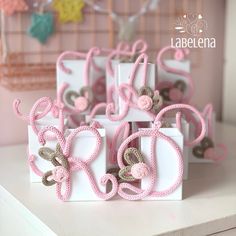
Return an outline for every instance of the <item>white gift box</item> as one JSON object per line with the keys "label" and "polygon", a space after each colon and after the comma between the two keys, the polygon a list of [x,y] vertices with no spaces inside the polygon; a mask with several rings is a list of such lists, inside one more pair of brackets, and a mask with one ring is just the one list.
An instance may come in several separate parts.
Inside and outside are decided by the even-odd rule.
{"label": "white gift box", "polygon": [[[186,180],[188,179],[189,159],[190,148],[188,146],[184,145],[183,148],[183,158],[184,168],[183,179]],[[186,120],[182,118],[181,121],[181,131],[185,140],[189,140],[190,132],[190,128],[189,124]],[[176,119],[174,118],[167,118],[166,121],[171,124],[172,127],[175,128],[176,128]]]}
{"label": "white gift box", "polygon": [[97,67],[101,69],[101,70],[102,71],[98,72],[93,68],[91,76],[93,77],[91,78],[95,78],[95,79],[102,75],[105,75],[106,71],[106,69],[107,57],[105,56],[94,56],[93,59]]}
{"label": "white gift box", "polygon": [[[115,133],[116,135],[117,130],[119,127],[124,122],[116,121],[118,122],[113,122],[108,119],[105,115],[98,115],[94,117],[93,121],[95,121],[99,122],[100,125],[105,129],[106,133],[106,139],[109,140],[107,143],[112,141],[113,140]],[[107,171],[112,168],[118,168],[118,164],[117,163],[115,164],[111,163],[109,159],[110,153],[111,151],[109,145],[108,145],[107,146],[107,159],[106,157],[107,167]],[[117,141],[117,148],[119,148],[119,147],[123,140],[124,139],[120,138]],[[120,131],[123,132],[124,132],[124,129]]]}
{"label": "white gift box", "polygon": [[[215,161],[211,160],[202,158],[197,158],[197,157],[193,155],[193,151],[192,151],[194,147],[192,148],[190,148],[189,155],[189,162],[192,163],[212,163]],[[211,123],[212,129],[212,136],[211,138],[214,143],[215,141],[215,129],[216,119],[216,115],[213,111],[212,119],[209,122]],[[193,124],[190,124],[190,139],[194,139],[195,138],[194,131],[195,130]],[[209,119],[205,118],[206,130],[206,134],[208,134],[208,130],[209,128],[208,124],[208,120]],[[197,145],[194,146],[198,146],[198,143]]]}
{"label": "white gift box", "polygon": [[[57,65],[57,91],[59,90],[63,83],[67,83],[68,87],[65,91],[63,97],[63,102],[64,100],[66,106],[70,108],[72,108],[72,106],[67,103],[65,99],[65,96],[68,91],[74,91],[79,93],[81,88],[88,85],[85,84],[84,77],[85,70],[86,60],[63,60],[62,62],[67,69],[71,70],[71,73],[67,73],[62,70],[61,69],[59,65]],[[91,75],[93,74],[94,75],[96,73],[90,73],[89,76],[89,85],[92,90],[93,81],[94,81]],[[84,112],[82,112],[82,114],[86,114],[90,109],[88,109]],[[92,66],[90,64],[90,70],[91,72],[95,69],[91,69]]]}
{"label": "white gift box", "polygon": [[[79,170],[72,173],[71,180],[72,184],[72,188],[71,195],[68,201],[92,201],[103,200],[94,193],[92,188],[88,177],[83,170]],[[82,161],[84,161],[88,158],[96,144],[96,139],[94,135],[88,131],[84,131],[76,136],[73,142],[73,146],[71,156],[78,158]],[[102,141],[102,146],[100,151],[97,157],[89,166],[98,187],[101,192],[106,193],[106,186],[101,185],[100,182],[101,178],[106,174],[106,138],[104,129],[98,129],[99,134],[101,135]],[[38,151],[42,146],[39,142],[37,137],[32,131],[31,127],[29,125],[29,145],[30,153],[36,157],[35,164],[40,170],[44,173],[55,168],[49,161],[45,160],[39,156]],[[37,176],[31,169],[30,171],[31,182],[42,182],[42,177]],[[45,147],[48,147],[55,151],[57,143],[56,139],[51,141],[47,141]],[[63,186],[61,191],[64,192]],[[64,186],[64,183],[61,185]]]}
{"label": "white gift box", "polygon": [[[77,172],[73,172],[72,177],[72,190],[70,199],[67,201],[96,201],[103,200],[94,193],[88,177],[82,169]],[[95,180],[98,187],[101,192],[106,193],[106,186],[101,185],[100,181],[102,177],[106,174],[106,138],[105,129],[97,129],[102,138],[102,146],[100,151],[97,157],[89,166],[93,174]],[[78,157],[80,161],[85,161],[88,157],[93,151],[93,147],[95,148],[96,143],[96,139],[92,133],[88,131],[85,131],[80,134],[76,136],[75,140],[73,142],[73,149],[71,155],[75,157]]]}
{"label": "white gift box", "polygon": [[[109,93],[111,92],[109,92],[112,87],[115,89],[117,89],[118,73],[118,64],[121,62],[118,60],[112,60],[111,63],[114,73],[114,76],[112,76],[106,69],[106,96],[108,100]],[[112,98],[115,105],[115,111],[117,114],[118,110],[118,99],[117,92],[113,92],[112,94]],[[110,100],[109,102],[111,102]]]}
{"label": "white gift box", "polygon": [[112,67],[114,72],[114,76],[112,76],[106,69],[106,91],[108,95],[108,90],[111,88],[109,87],[116,86],[116,81],[118,80],[117,73],[117,67],[120,62],[119,60],[113,60],[111,61],[111,65]]}
{"label": "white gift box", "polygon": [[[30,155],[34,155],[35,157],[35,163],[37,167],[41,170],[46,172],[48,170],[52,168],[53,166],[50,162],[43,159],[39,156],[38,151],[41,146],[41,145],[38,140],[38,136],[35,133],[30,125],[28,125],[28,151]],[[59,123],[59,120],[54,118],[50,116],[46,116],[36,122],[37,123],[37,127],[40,129],[47,126],[53,126],[58,127]],[[43,178],[34,173],[32,169],[30,167],[30,182],[34,183],[41,182]],[[55,149],[56,144],[56,140],[50,140],[46,142],[49,148]],[[64,124],[66,128],[67,121],[66,118]]]}
{"label": "white gift box", "polygon": [[[186,89],[186,91],[184,91],[184,94],[187,94],[189,92],[188,89],[189,82],[186,77],[185,77],[180,74],[176,73],[172,72],[174,73],[167,72],[164,70],[159,66],[158,67],[158,81],[157,86],[160,91],[165,87],[169,88],[167,87],[169,86],[162,86],[161,83],[168,82],[170,82],[174,87],[174,83],[179,80],[185,82],[187,86]],[[190,61],[186,60],[182,61],[172,60],[165,60],[164,62],[167,66],[171,68],[180,70],[190,73]],[[168,104],[168,101],[163,102],[167,104]],[[185,96],[187,95],[183,95]]]}
{"label": "white gift box", "polygon": [[[190,148],[185,145],[184,144],[183,151],[183,159],[184,167],[183,180],[187,180],[188,179],[189,159]],[[186,120],[182,118],[181,121],[181,126],[182,130],[181,131],[185,139],[188,140],[189,138],[189,124]],[[172,128],[176,128],[176,119],[174,118],[166,118],[167,123],[171,125]],[[139,129],[138,124],[134,122],[132,124],[132,131],[133,133],[138,131]],[[143,126],[145,126],[145,128],[149,128],[153,127],[153,123],[151,122],[147,122],[140,124]]]}
{"label": "white gift box", "polygon": [[[131,72],[134,66],[134,63],[120,63],[118,66],[118,76],[117,87],[124,83],[129,83]],[[127,116],[122,120],[126,121],[131,122],[152,121],[154,119],[151,117],[145,112],[141,110],[133,108],[129,108],[129,110]],[[155,89],[155,79],[156,81],[155,74],[155,65],[150,63],[148,63],[147,68],[147,82],[145,86],[151,87],[150,88],[154,91]],[[135,78],[133,84],[134,89],[138,90],[144,85],[142,84],[143,78],[144,64],[140,63],[136,73]],[[122,115],[123,108],[124,110],[125,103],[119,96],[118,99],[118,113]]]}
{"label": "white gift box", "polygon": [[[188,84],[188,82],[185,77],[178,74],[167,72],[164,70],[159,66],[157,66],[158,74],[158,83],[164,81],[176,82],[178,80],[182,80]],[[165,65],[174,69],[182,70],[188,73],[190,73],[190,61],[188,60],[181,61],[173,60],[165,60],[164,63],[167,64]]]}
{"label": "white gift box", "polygon": [[[99,71],[95,70],[96,69],[91,66],[90,74],[90,78],[92,83],[93,88],[97,86],[97,83],[100,78],[103,78],[104,85],[104,89],[106,89],[106,67],[107,57],[103,56],[96,56],[94,57],[93,58],[94,62],[99,69]],[[106,95],[105,93],[99,94],[95,93],[96,90],[93,89],[95,98],[98,103],[101,102],[105,102],[106,100]]]}
{"label": "white gift box", "polygon": [[[177,155],[175,151],[169,143],[162,139],[157,139],[156,145],[157,167],[157,173],[158,173],[156,185],[153,191],[159,191],[164,190],[170,187],[174,183],[178,176],[179,172],[178,166]],[[183,149],[183,136],[181,132],[176,128],[160,128],[160,132],[161,132],[175,141],[182,151]],[[144,156],[147,163],[151,163],[150,162],[151,137],[146,136],[140,138],[140,147],[141,152]],[[182,200],[182,183],[174,192],[164,197],[148,197],[143,200]],[[141,180],[141,189],[147,189],[150,183],[150,178],[145,178]]]}
{"label": "white gift box", "polygon": [[62,62],[66,68],[70,69],[71,71],[71,73],[67,73],[62,70],[61,69],[59,65],[57,65],[57,91],[63,83],[68,83],[69,85],[68,89],[71,90],[79,91],[83,86],[85,86],[84,78],[84,74],[85,70],[84,70],[86,62],[85,60],[63,60]]}

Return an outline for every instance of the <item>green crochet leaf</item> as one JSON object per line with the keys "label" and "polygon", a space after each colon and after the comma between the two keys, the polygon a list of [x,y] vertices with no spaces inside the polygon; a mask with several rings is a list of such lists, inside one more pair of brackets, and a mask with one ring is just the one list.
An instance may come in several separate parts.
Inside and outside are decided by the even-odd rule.
{"label": "green crochet leaf", "polygon": [[28,35],[29,35],[34,38],[38,39],[39,42],[43,44],[46,43],[47,39],[53,34],[54,30],[54,23],[53,14],[49,12],[47,13],[40,14],[34,13],[32,16],[31,21],[31,25],[28,31]]}

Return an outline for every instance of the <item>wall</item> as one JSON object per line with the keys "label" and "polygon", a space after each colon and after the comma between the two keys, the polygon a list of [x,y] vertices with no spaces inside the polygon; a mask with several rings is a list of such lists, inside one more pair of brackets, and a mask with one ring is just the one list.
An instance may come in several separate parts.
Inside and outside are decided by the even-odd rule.
{"label": "wall", "polygon": [[[212,37],[216,37],[217,43],[216,49],[201,49],[201,55],[200,67],[193,69],[192,73],[197,89],[193,101],[194,104],[201,108],[208,102],[212,102],[214,106],[219,118],[221,117],[222,102],[223,62],[224,28],[224,11],[225,6],[223,0],[203,0],[203,15],[208,23],[208,34]],[[15,98],[19,98],[23,100],[23,104],[22,109],[27,115],[31,105],[36,99],[42,96],[53,96],[55,95],[54,91],[37,91],[21,93],[12,93],[0,87],[0,129],[1,133],[0,138],[0,145],[16,144],[26,142],[27,138],[27,131],[25,123],[15,117],[12,111],[12,102]],[[189,6],[194,3],[194,0],[188,1]],[[156,43],[154,40],[153,45],[149,45],[154,48]],[[169,40],[165,44],[169,44]]]}
{"label": "wall", "polygon": [[225,66],[225,70],[224,93],[224,100],[223,98],[224,103],[223,116],[224,121],[236,125],[236,109],[232,109],[235,107],[235,101],[236,97],[235,93],[236,85],[236,71],[235,67],[236,63],[235,50],[236,52],[236,46],[235,42],[236,38],[236,29],[235,25],[236,17],[235,13],[236,11],[236,1],[231,0],[227,0],[227,8],[226,25],[225,56],[226,61]]}

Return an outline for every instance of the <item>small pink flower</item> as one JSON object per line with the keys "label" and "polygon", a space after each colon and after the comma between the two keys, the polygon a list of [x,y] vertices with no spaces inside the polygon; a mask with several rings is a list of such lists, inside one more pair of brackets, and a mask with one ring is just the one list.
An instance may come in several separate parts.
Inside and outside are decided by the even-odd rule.
{"label": "small pink flower", "polygon": [[138,100],[138,107],[143,110],[148,111],[152,109],[153,103],[152,98],[146,95],[143,95],[139,97]]}
{"label": "small pink flower", "polygon": [[213,160],[215,156],[216,156],[215,151],[213,147],[210,147],[212,148],[207,148],[209,149],[205,150],[204,154],[204,158],[207,159],[212,159]]}
{"label": "small pink flower", "polygon": [[52,170],[52,176],[53,180],[57,181],[55,182],[61,183],[65,181],[69,178],[69,173],[67,169],[62,166],[56,166],[58,167],[54,167],[56,168]]}
{"label": "small pink flower", "polygon": [[183,93],[177,88],[173,88],[171,90],[170,88],[169,94],[169,98],[172,100],[170,101],[179,102],[183,99]]}
{"label": "small pink flower", "polygon": [[74,103],[77,110],[81,111],[85,111],[88,107],[89,105],[88,99],[82,96],[79,96],[79,97],[75,99]]}
{"label": "small pink flower", "polygon": [[136,179],[141,179],[149,175],[150,171],[149,167],[144,163],[138,163],[134,164],[131,168],[131,175]]}

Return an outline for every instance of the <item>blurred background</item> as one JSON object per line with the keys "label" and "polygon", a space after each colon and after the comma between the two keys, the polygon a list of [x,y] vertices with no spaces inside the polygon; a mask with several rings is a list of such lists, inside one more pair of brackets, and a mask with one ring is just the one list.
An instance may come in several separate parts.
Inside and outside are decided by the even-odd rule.
{"label": "blurred background", "polygon": [[[43,96],[55,97],[55,67],[56,59],[61,52],[67,50],[75,50],[84,51],[95,45],[100,47],[113,48],[118,42],[119,25],[105,12],[98,12],[88,5],[82,10],[83,22],[62,24],[56,20],[55,25],[55,32],[44,45],[26,34],[34,8],[25,13],[17,13],[12,16],[1,16],[1,34],[0,97],[0,145],[8,145],[26,142],[27,138],[26,123],[21,121],[12,113],[12,102],[16,97],[23,101],[21,108],[27,114],[34,101]],[[207,22],[208,26],[206,37],[216,38],[216,48],[191,49],[191,73],[196,86],[196,91],[192,103],[201,109],[208,103],[213,103],[218,120],[236,125],[236,111],[234,104],[236,97],[235,87],[236,61],[234,54],[235,50],[236,30],[235,24],[236,1],[230,0],[160,0],[155,9],[140,16],[137,20],[137,24],[133,40],[140,38],[146,40],[149,46],[149,53],[154,61],[159,48],[169,45],[171,37],[176,37],[174,26],[178,17],[186,13],[194,13],[201,14]],[[111,10],[124,19],[139,11],[145,1],[141,0],[99,0],[93,2],[106,9]]]}

